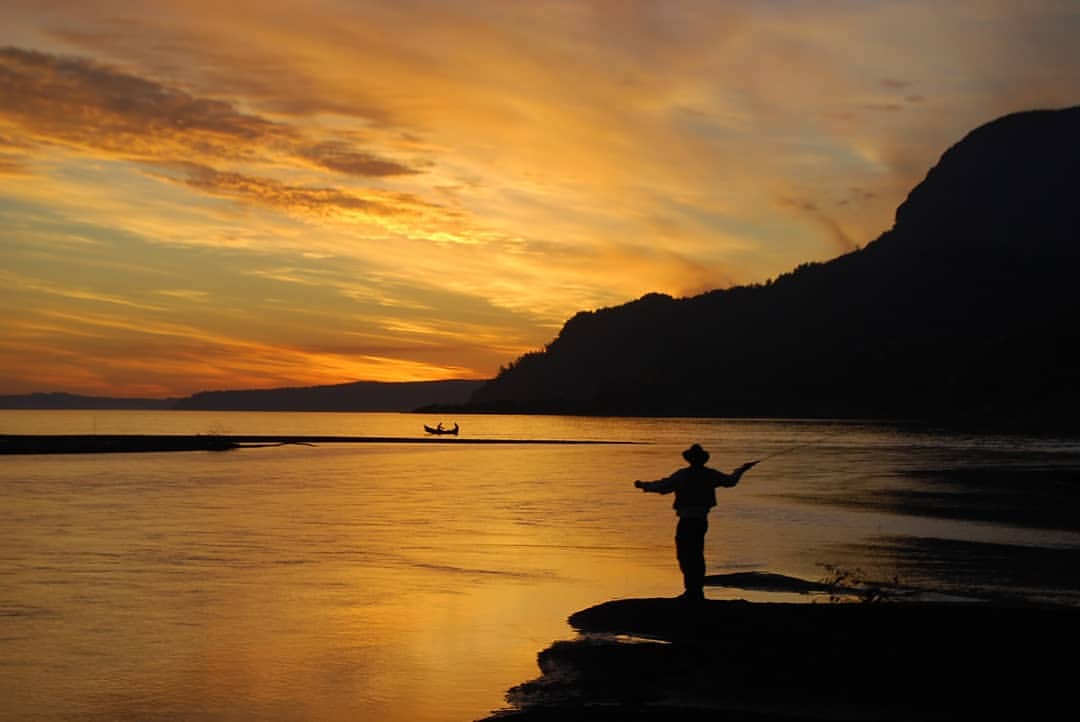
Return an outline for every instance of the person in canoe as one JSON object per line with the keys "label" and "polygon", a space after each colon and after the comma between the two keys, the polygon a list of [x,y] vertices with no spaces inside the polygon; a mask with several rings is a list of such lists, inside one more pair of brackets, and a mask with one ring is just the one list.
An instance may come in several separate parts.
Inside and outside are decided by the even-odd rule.
{"label": "person in canoe", "polygon": [[456,435],[459,433],[459,426],[456,422],[452,428],[448,429],[445,428],[442,422],[440,422],[434,427],[424,425],[425,431],[430,434],[441,435],[445,434]]}
{"label": "person in canoe", "polygon": [[754,461],[741,465],[729,474],[705,466],[710,454],[699,445],[695,443],[681,454],[688,464],[667,477],[654,481],[635,481],[633,486],[644,491],[662,494],[675,493],[673,506],[678,517],[675,539],[677,558],[684,582],[684,599],[695,601],[704,599],[703,589],[705,572],[704,541],[708,526],[708,513],[716,504],[715,488],[720,487],[733,487],[737,485],[743,474],[759,461]]}

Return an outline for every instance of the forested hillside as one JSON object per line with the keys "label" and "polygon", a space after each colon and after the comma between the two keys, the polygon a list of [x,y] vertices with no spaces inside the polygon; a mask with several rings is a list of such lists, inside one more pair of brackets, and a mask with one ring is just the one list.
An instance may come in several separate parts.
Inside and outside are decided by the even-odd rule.
{"label": "forested hillside", "polygon": [[1077,277],[1080,231],[1080,108],[1012,114],[978,128],[948,150],[898,209],[893,227],[863,248],[825,263],[807,264],[765,284],[720,290],[681,300],[653,293],[623,306],[576,314],[544,350],[521,357],[471,396],[473,410],[684,415],[846,416],[989,419],[1068,423],[1080,398],[1080,290]]}

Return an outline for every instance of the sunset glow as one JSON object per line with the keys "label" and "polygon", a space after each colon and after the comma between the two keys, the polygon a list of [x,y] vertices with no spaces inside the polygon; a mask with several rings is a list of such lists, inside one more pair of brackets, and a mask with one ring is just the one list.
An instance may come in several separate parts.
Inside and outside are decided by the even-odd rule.
{"label": "sunset glow", "polygon": [[767,280],[804,262],[826,260],[870,241],[890,226],[896,206],[949,146],[974,127],[1008,112],[1080,103],[1080,7],[1069,1],[1001,2],[581,2],[273,0],[255,5],[218,0],[121,1],[6,0],[0,22],[0,394],[57,391],[119,396],[172,396],[210,389],[494,376],[500,365],[547,343],[574,312],[622,303],[653,291],[679,295]]}

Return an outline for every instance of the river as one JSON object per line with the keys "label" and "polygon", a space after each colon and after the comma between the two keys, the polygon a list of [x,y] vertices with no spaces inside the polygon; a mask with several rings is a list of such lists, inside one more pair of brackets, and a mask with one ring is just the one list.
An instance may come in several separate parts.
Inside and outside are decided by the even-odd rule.
{"label": "river", "polygon": [[[632,480],[661,478],[683,464],[678,452],[697,441],[712,453],[711,465],[726,471],[746,460],[764,458],[735,489],[719,489],[706,548],[709,573],[766,572],[820,580],[840,568],[871,579],[894,579],[924,595],[1026,598],[1080,604],[1080,522],[1076,514],[1080,440],[1065,437],[973,434],[868,422],[495,416],[437,418],[408,414],[78,411],[0,411],[0,433],[171,433],[422,436],[422,423],[460,423],[462,438],[616,441],[633,444],[331,444],[185,453],[0,457],[0,694],[7,720],[94,720],[469,721],[502,707],[506,688],[537,675],[536,652],[571,633],[565,617],[577,609],[617,597],[676,595],[681,589],[673,552],[670,498],[635,491]],[[709,597],[810,601],[795,595],[712,588]]]}

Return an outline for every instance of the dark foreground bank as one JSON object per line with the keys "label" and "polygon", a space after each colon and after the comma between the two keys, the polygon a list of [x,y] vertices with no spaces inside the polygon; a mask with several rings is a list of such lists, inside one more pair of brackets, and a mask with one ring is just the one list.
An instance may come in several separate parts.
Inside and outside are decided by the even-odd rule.
{"label": "dark foreground bank", "polygon": [[511,689],[506,698],[515,708],[488,718],[502,722],[691,720],[782,720],[1075,719],[1080,709],[1077,699],[1077,651],[1080,647],[1080,610],[1072,608],[945,603],[788,604],[711,601],[691,605],[676,599],[629,599],[610,602],[575,613],[568,622],[583,635],[576,640],[557,642],[538,655],[542,676]]}

